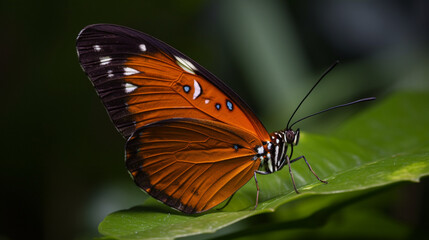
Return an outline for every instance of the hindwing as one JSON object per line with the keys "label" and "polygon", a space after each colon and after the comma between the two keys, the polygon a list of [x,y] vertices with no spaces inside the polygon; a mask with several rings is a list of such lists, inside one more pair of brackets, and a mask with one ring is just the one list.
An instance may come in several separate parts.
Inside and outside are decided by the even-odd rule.
{"label": "hindwing", "polygon": [[140,128],[132,135],[126,145],[126,165],[134,180],[137,185],[155,198],[174,208],[186,213],[196,213],[206,211],[217,205],[229,197],[250,180],[254,173],[259,167],[260,163],[259,159],[253,159],[256,154],[255,146],[261,146],[262,142],[255,136],[239,128],[216,121],[178,118],[160,121]]}

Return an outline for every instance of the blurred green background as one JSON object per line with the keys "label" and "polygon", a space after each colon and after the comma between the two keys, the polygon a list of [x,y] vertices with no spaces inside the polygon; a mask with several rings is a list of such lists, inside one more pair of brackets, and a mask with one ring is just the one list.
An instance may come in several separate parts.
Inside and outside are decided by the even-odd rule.
{"label": "blurred green background", "polygon": [[[134,28],[161,39],[197,61],[223,80],[252,106],[269,131],[283,129],[294,108],[325,69],[338,58],[342,62],[322,83],[303,106],[297,116],[303,116],[333,105],[368,96],[376,96],[381,100],[390,93],[400,90],[427,90],[429,86],[429,32],[429,2],[424,0],[400,1],[285,1],[273,0],[227,1],[81,1],[20,1],[4,0],[0,2],[2,91],[1,96],[3,112],[1,120],[2,131],[0,177],[0,239],[86,239],[98,236],[97,226],[108,213],[142,203],[147,196],[136,187],[125,169],[123,147],[125,142],[112,125],[90,82],[79,67],[75,47],[75,40],[80,30],[87,25],[97,23],[113,23]],[[428,179],[419,184],[402,184],[343,211],[355,212],[365,208],[377,209],[391,221],[416,231],[429,227],[428,207],[423,204],[429,200]],[[299,126],[302,130],[329,134],[330,130],[367,106],[364,104],[302,122]],[[351,229],[369,226],[372,217],[364,218],[361,213],[360,219],[353,219]],[[257,224],[258,218],[245,224]],[[395,225],[384,224],[385,230]],[[271,233],[272,237],[284,236]],[[310,235],[294,235],[303,238]]]}

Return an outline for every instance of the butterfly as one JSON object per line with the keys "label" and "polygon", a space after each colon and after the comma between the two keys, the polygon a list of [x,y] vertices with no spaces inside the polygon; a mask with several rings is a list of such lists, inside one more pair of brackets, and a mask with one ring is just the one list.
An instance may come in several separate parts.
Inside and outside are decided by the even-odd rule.
{"label": "butterfly", "polygon": [[[216,206],[230,197],[253,177],[257,186],[256,208],[260,191],[255,174],[268,174],[281,170],[284,166],[288,165],[294,189],[298,193],[291,169],[291,163],[300,159],[304,159],[308,167],[319,181],[326,183],[316,175],[304,156],[292,159],[293,146],[298,144],[300,134],[299,129],[293,131],[290,125],[285,129],[270,134],[251,109],[238,95],[220,80],[196,62],[162,41],[136,30],[121,26],[108,24],[98,24],[85,27],[78,35],[76,46],[80,65],[91,81],[117,130],[126,138],[126,166],[136,185],[156,199],[175,209],[188,214],[204,212]],[[292,150],[287,154],[288,146]]]}

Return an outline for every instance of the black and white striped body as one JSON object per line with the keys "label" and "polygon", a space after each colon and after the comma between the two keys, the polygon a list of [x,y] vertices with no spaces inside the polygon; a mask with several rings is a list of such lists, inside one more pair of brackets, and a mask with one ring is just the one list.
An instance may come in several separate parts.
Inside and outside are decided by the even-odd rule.
{"label": "black and white striped body", "polygon": [[270,136],[271,141],[265,142],[263,146],[257,147],[255,150],[259,153],[255,156],[255,160],[259,159],[261,162],[259,169],[256,173],[263,174],[269,174],[280,170],[285,165],[287,154],[288,145],[295,145],[298,143],[299,135],[299,130],[295,132],[291,130],[281,131],[273,132]]}

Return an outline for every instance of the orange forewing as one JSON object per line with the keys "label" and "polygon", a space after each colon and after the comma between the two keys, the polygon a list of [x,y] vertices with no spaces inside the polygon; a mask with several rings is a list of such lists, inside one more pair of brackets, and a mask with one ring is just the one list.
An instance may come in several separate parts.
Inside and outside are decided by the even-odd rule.
{"label": "orange forewing", "polygon": [[[269,135],[265,128],[245,102],[225,84],[193,60],[161,41],[141,32],[125,27],[106,24],[98,24],[89,26],[82,30],[77,40],[77,49],[81,65],[93,83],[109,114],[118,131],[127,139],[138,128],[154,122],[175,117],[202,119],[218,121],[235,126],[256,135],[265,141],[269,139]],[[198,97],[194,98],[196,82],[200,88]],[[192,89],[187,93],[183,90],[183,86],[188,86]],[[183,63],[188,64],[189,69],[183,68]],[[227,102],[231,104],[232,108],[227,107]],[[217,103],[220,108],[216,109]]]}
{"label": "orange forewing", "polygon": [[155,198],[170,206],[186,213],[196,213],[209,210],[229,197],[246,183],[253,175],[254,171],[258,169],[260,163],[259,159],[252,159],[257,154],[253,146],[262,145],[261,141],[254,135],[239,128],[215,121],[180,118],[176,118],[150,124],[137,130],[129,140],[126,146],[127,157],[126,162],[127,168],[134,177],[135,183]]}

